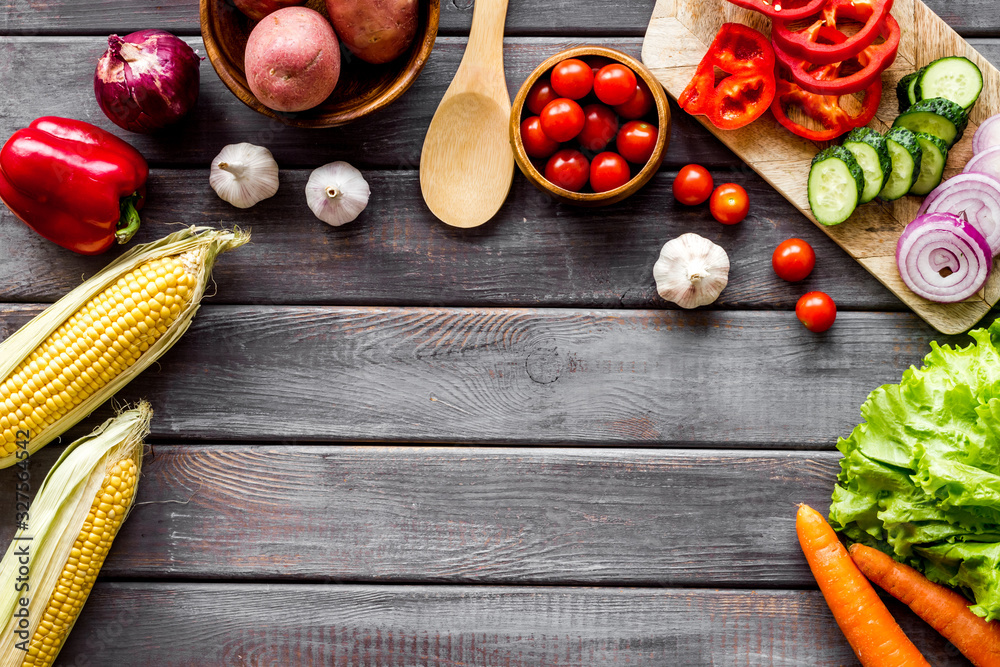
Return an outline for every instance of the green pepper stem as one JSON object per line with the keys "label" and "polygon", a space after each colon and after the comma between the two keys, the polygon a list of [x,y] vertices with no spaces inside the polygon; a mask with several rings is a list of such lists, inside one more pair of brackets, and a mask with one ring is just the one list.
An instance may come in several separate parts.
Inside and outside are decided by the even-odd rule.
{"label": "green pepper stem", "polygon": [[138,193],[134,193],[130,196],[122,199],[120,205],[121,216],[116,229],[116,236],[118,244],[125,244],[133,237],[138,230],[140,225],[140,217],[135,205],[139,197]]}

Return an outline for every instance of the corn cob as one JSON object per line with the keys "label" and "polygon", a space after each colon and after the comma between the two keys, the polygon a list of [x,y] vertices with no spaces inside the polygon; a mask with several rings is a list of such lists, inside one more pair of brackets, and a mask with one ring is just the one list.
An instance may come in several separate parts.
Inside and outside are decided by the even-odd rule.
{"label": "corn cob", "polygon": [[14,464],[18,439],[27,440],[29,452],[34,452],[74,425],[165,352],[186,331],[200,303],[216,254],[246,243],[248,235],[192,227],[155,243],[135,248],[69,294],[0,345],[0,469]]}
{"label": "corn cob", "polygon": [[[134,502],[142,459],[142,439],[147,432],[151,413],[148,404],[142,402],[138,407],[104,423],[90,435],[71,444],[49,472],[31,506],[27,527],[19,531],[0,565],[0,611],[4,634],[0,639],[0,667],[52,665],[78,617],[107,555],[112,543]],[[29,545],[30,560],[27,577],[18,567],[24,564],[23,545]],[[22,580],[27,586],[19,592],[18,585]]]}

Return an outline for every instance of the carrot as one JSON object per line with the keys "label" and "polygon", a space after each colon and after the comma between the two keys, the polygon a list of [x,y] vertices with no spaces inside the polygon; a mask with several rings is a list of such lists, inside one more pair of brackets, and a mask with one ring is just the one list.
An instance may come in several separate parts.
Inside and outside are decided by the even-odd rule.
{"label": "carrot", "polygon": [[850,555],[861,571],[868,579],[905,604],[949,641],[977,667],[1000,667],[1000,622],[988,622],[968,610],[970,602],[960,594],[948,588],[930,581],[916,570],[893,559],[879,550],[859,544],[853,544],[850,549]]}
{"label": "carrot", "polygon": [[839,626],[864,667],[931,667],[920,652],[905,635],[875,591],[854,562],[832,528],[817,511],[804,504],[799,506],[796,524],[799,541],[814,576]]}

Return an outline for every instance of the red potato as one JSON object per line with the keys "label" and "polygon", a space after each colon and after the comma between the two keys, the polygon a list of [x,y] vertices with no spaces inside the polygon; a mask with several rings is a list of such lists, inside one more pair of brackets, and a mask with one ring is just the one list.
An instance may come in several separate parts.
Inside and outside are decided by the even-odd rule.
{"label": "red potato", "polygon": [[340,72],[340,53],[337,38],[331,26],[321,14],[305,7],[289,7],[273,12],[255,26],[246,44],[245,67],[249,87],[262,104],[277,111],[294,112],[307,110],[323,102],[335,88]]}
{"label": "red potato", "polygon": [[417,0],[326,0],[328,14],[337,34],[351,52],[363,61],[374,64],[382,64],[392,61],[404,53],[413,41],[417,28]]}
{"label": "red potato", "polygon": [[305,4],[306,0],[233,0],[237,8],[252,20],[259,21],[268,15],[282,8]]}

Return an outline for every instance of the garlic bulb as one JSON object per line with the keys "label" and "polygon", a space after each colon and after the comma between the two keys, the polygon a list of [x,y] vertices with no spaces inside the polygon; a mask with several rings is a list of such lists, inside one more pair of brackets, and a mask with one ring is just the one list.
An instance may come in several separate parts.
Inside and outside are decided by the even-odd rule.
{"label": "garlic bulb", "polygon": [[724,249],[712,242],[694,233],[686,233],[668,242],[660,250],[660,256],[652,269],[659,296],[684,308],[693,308],[713,303],[727,285],[730,262]]}
{"label": "garlic bulb", "polygon": [[308,206],[319,219],[333,226],[339,226],[355,219],[366,208],[370,195],[370,189],[361,172],[346,162],[338,161],[320,167],[313,171],[307,183],[305,190]]}
{"label": "garlic bulb", "polygon": [[279,168],[270,151],[263,147],[244,142],[225,146],[212,162],[210,177],[210,185],[222,199],[239,208],[248,208],[276,193],[279,185]]}

